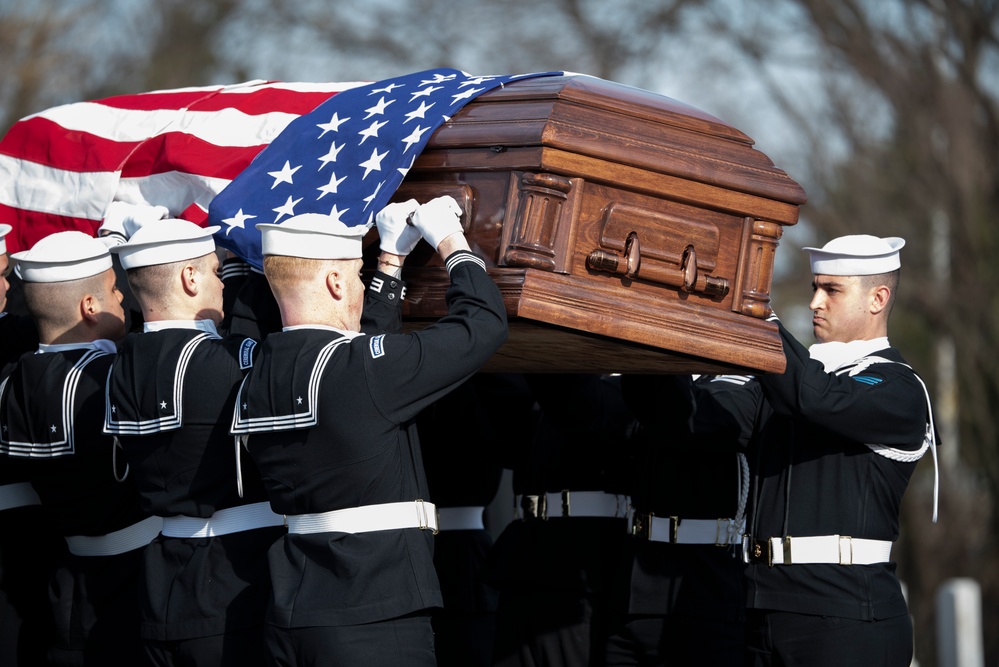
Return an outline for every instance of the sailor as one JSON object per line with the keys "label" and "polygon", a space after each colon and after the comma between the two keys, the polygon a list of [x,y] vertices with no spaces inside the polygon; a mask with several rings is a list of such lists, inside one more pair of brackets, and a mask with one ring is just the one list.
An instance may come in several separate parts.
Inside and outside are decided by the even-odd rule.
{"label": "sailor", "polygon": [[[635,459],[629,475],[631,506],[630,537],[612,584],[612,617],[606,665],[665,665],[675,656],[696,656],[698,666],[740,666],[744,658],[744,623],[745,609],[741,545],[749,485],[749,470],[745,453],[749,440],[758,394],[743,388],[754,380],[751,376],[626,375],[622,378],[625,398],[640,424],[634,439]],[[737,420],[728,414],[741,406]]]}
{"label": "sailor", "polygon": [[145,509],[163,519],[163,531],[146,549],[140,593],[141,639],[155,665],[263,664],[261,633],[269,586],[265,552],[284,531],[282,517],[271,512],[258,474],[228,434],[235,392],[255,357],[256,341],[241,336],[223,337],[218,330],[223,323],[223,285],[217,274],[219,263],[212,234],[217,228],[203,228],[183,220],[167,218],[142,226],[124,243],[113,247],[128,275],[129,285],[142,311],[143,331],[127,335],[108,379],[104,429],[120,444],[119,455],[136,481]]}
{"label": "sailor", "polygon": [[105,378],[116,354],[115,342],[125,336],[124,314],[110,255],[103,243],[81,232],[67,230],[43,238],[29,250],[12,255],[23,282],[26,305],[37,326],[40,342],[37,354],[23,356],[0,389],[0,463],[6,471],[16,469],[36,493],[56,531],[65,538],[69,554],[56,572],[50,590],[57,636],[49,651],[49,665],[141,663],[138,633],[136,590],[142,550],[159,532],[160,522],[142,509],[134,482],[114,466],[112,438],[102,433]]}
{"label": "sailor", "polygon": [[[280,308],[284,329],[265,338],[259,360],[239,391],[233,432],[248,436],[247,448],[262,473],[274,511],[287,515],[288,533],[268,553],[273,595],[268,614],[267,638],[273,664],[402,665],[435,666],[430,614],[442,601],[432,559],[432,543],[438,527],[435,508],[429,501],[414,419],[422,410],[476,373],[506,338],[507,326],[502,294],[486,272],[483,259],[470,251],[460,223],[460,208],[451,197],[442,197],[417,207],[415,200],[390,205],[376,216],[382,252],[369,292],[394,309],[395,318],[372,318],[360,277],[362,242],[356,228],[347,228],[334,219],[312,214],[294,217],[278,225],[261,224],[264,270]],[[438,251],[450,276],[446,317],[416,332],[367,335],[361,331],[388,331],[401,325],[401,264],[422,235]]]}
{"label": "sailor", "polygon": [[812,325],[818,344],[806,349],[778,322],[787,364],[785,373],[760,375],[763,401],[749,454],[752,473],[748,529],[744,544],[746,560],[748,665],[818,665],[856,664],[908,665],[912,655],[912,626],[890,551],[899,534],[899,506],[917,462],[929,449],[936,458],[935,430],[926,386],[888,339],[888,320],[899,284],[901,238],[852,235],[833,239],[822,247],[808,247],[813,278]]}

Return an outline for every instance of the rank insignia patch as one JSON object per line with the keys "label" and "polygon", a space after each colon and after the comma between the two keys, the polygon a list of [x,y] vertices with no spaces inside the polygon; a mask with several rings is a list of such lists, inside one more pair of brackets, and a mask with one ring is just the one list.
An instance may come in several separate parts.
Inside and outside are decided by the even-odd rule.
{"label": "rank insignia patch", "polygon": [[383,342],[384,334],[372,337],[369,345],[372,358],[377,358],[384,356],[385,352],[383,346]]}

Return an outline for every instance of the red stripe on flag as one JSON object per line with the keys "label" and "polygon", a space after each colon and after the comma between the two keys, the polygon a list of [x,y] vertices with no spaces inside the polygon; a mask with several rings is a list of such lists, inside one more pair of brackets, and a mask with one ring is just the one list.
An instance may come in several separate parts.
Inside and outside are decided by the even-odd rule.
{"label": "red stripe on flag", "polygon": [[13,231],[5,237],[8,253],[13,253],[28,249],[35,243],[42,238],[56,232],[77,230],[95,237],[101,221],[97,221],[13,208],[0,203],[0,221],[6,221],[15,220],[18,224],[14,225]]}
{"label": "red stripe on flag", "polygon": [[267,144],[244,147],[219,146],[182,133],[167,133],[143,141],[129,157],[121,175],[126,178],[139,177],[173,171],[230,180],[239,174]]}
{"label": "red stripe on flag", "polygon": [[68,130],[47,118],[33,117],[16,123],[8,132],[0,143],[0,153],[13,157],[64,170],[82,172],[116,171],[139,142],[117,142],[86,132]]}
{"label": "red stripe on flag", "polygon": [[299,91],[273,87],[262,87],[252,92],[233,92],[220,89],[216,91],[205,90],[184,92],[166,91],[117,96],[95,101],[109,107],[130,110],[153,111],[163,109],[189,109],[201,111],[216,111],[224,109],[234,109],[253,115],[278,111],[298,115],[306,114],[336,93],[329,91]]}

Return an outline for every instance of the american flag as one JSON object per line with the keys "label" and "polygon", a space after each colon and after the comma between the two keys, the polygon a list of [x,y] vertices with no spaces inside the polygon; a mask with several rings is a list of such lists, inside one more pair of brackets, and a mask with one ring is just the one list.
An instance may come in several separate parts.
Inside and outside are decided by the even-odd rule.
{"label": "american flag", "polygon": [[167,206],[171,214],[203,222],[208,204],[290,123],[339,92],[358,86],[361,82],[331,83],[292,83],[255,81],[234,85],[185,88],[119,96],[55,107],[17,121],[0,142],[0,221],[15,227],[6,240],[11,253],[28,248],[41,238],[57,231],[78,230],[94,235],[111,201]]}
{"label": "american flag", "polygon": [[435,130],[472,99],[489,90],[523,78],[563,74],[555,72],[502,76],[473,76],[454,69],[443,68],[419,72],[350,88],[323,102],[311,112],[294,120],[249,166],[210,202],[208,223],[222,227],[216,234],[217,245],[227,248],[259,269],[262,264],[258,223],[277,223],[308,212],[329,216],[330,224],[362,236],[373,223],[375,214],[386,205]]}

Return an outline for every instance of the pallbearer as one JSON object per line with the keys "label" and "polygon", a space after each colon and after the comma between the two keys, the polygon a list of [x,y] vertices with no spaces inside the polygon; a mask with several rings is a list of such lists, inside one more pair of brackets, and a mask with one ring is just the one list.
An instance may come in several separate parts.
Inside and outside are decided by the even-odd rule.
{"label": "pallbearer", "polygon": [[23,356],[9,378],[0,387],[0,464],[7,474],[16,471],[24,481],[30,482],[57,533],[65,537],[69,554],[56,571],[49,591],[57,633],[49,650],[49,664],[140,664],[136,592],[142,550],[159,531],[160,521],[142,510],[133,480],[126,478],[124,468],[115,469],[113,439],[102,432],[105,379],[116,354],[115,342],[124,335],[124,315],[109,252],[101,242],[81,232],[69,231],[46,236],[29,250],[13,256],[24,285],[25,301],[39,333],[40,344],[36,354]]}
{"label": "pallbearer", "polygon": [[251,665],[263,663],[261,635],[268,584],[265,555],[268,547],[284,532],[282,517],[272,513],[253,463],[237,448],[228,433],[236,388],[253,363],[256,341],[239,336],[222,337],[218,329],[223,317],[223,285],[216,273],[220,265],[211,236],[215,228],[201,228],[185,220],[168,219],[154,222],[136,231],[126,243],[114,247],[127,274],[130,287],[142,309],[144,331],[127,336],[108,380],[105,430],[116,436],[147,511],[163,518],[163,532],[146,550],[141,595],[141,635],[149,655],[157,665]]}
{"label": "pallbearer", "polygon": [[[359,232],[323,215],[303,215],[279,225],[261,225],[265,272],[280,308],[284,330],[266,337],[259,360],[239,392],[233,431],[248,436],[248,449],[263,476],[274,511],[287,515],[288,533],[269,552],[273,596],[268,615],[268,639],[275,664],[398,665],[435,666],[430,610],[442,603],[432,558],[432,544],[438,525],[434,506],[429,501],[414,419],[420,411],[474,374],[503,342],[508,331],[501,293],[486,272],[482,258],[470,252],[459,221],[459,209],[453,199],[440,197],[416,209],[415,203],[390,205],[376,217],[383,251],[365,303],[360,275],[362,248]],[[450,275],[447,316],[419,332],[363,334],[398,327],[404,286],[398,278],[401,262],[423,234],[444,259]],[[405,223],[411,212],[416,230]]]}

